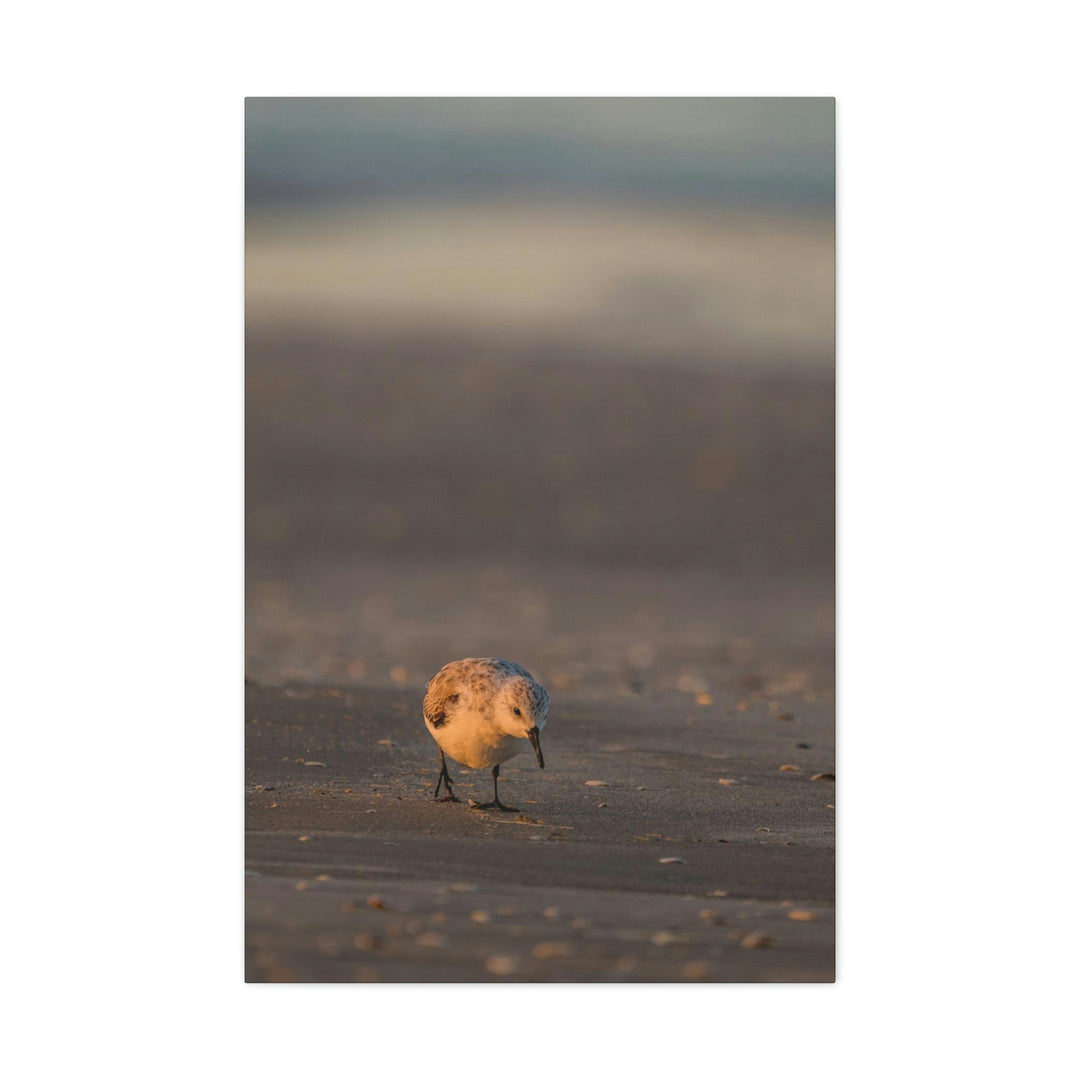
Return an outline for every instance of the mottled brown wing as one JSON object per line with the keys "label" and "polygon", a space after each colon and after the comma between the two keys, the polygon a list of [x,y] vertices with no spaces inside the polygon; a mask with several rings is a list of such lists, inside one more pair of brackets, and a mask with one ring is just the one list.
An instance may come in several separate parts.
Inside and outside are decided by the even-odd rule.
{"label": "mottled brown wing", "polygon": [[423,713],[426,720],[435,728],[440,728],[448,722],[447,707],[457,702],[458,694],[451,691],[451,680],[447,678],[445,671],[440,671],[430,682],[427,689],[423,705]]}

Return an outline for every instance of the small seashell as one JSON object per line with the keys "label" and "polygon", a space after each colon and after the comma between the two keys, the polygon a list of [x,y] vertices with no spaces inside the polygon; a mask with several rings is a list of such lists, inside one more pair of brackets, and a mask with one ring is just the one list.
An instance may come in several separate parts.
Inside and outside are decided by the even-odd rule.
{"label": "small seashell", "polygon": [[446,937],[439,933],[432,931],[428,931],[418,935],[414,940],[417,945],[428,948],[443,949],[447,947],[448,942]]}
{"label": "small seashell", "polygon": [[538,959],[545,959],[555,957],[563,957],[569,955],[570,951],[569,947],[565,944],[561,942],[541,942],[534,946],[532,952],[534,957]]}
{"label": "small seashell", "polygon": [[719,785],[725,786],[729,786],[738,785],[739,782],[733,779],[725,778],[721,778],[717,781]]}
{"label": "small seashell", "polygon": [[505,955],[493,955],[488,957],[485,963],[485,968],[490,974],[497,975],[508,975],[513,974],[518,970],[519,964],[516,958]]}
{"label": "small seashell", "polygon": [[321,881],[328,881],[333,879],[330,874],[322,873],[316,876],[316,880]]}
{"label": "small seashell", "polygon": [[696,703],[700,706],[707,706],[713,704],[713,699],[710,693],[704,692],[696,694]]}
{"label": "small seashell", "polygon": [[676,934],[666,930],[661,930],[653,934],[651,938],[653,944],[659,946],[665,946],[677,942],[678,938]]}
{"label": "small seashell", "polygon": [[824,772],[813,775],[810,779],[813,781],[835,781],[835,774],[828,772]]}
{"label": "small seashell", "polygon": [[792,764],[784,764],[779,767],[780,771],[791,772],[800,772],[802,771],[800,767],[796,765]]}
{"label": "small seashell", "polygon": [[703,921],[707,923],[714,924],[718,921],[717,913],[711,909],[703,909],[698,912],[698,917]]}
{"label": "small seashell", "polygon": [[542,913],[545,918],[554,919],[559,916],[559,908],[555,906],[549,906],[544,909]]}
{"label": "small seashell", "polygon": [[709,965],[704,962],[690,962],[683,967],[682,972],[684,978],[696,981],[706,980],[709,975]]}
{"label": "small seashell", "polygon": [[327,767],[325,763],[318,761],[313,761],[309,760],[304,762],[305,765],[309,767]]}
{"label": "small seashell", "polygon": [[799,909],[794,909],[788,912],[788,919],[795,921],[801,921],[805,922],[816,921],[817,917],[815,913],[811,911]]}
{"label": "small seashell", "polygon": [[305,881],[297,881],[294,887],[295,891],[305,891],[309,889],[309,884]]}
{"label": "small seashell", "polygon": [[481,910],[475,910],[470,915],[470,920],[479,924],[484,924],[490,922],[490,916],[488,912]]}
{"label": "small seashell", "polygon": [[376,939],[374,934],[368,932],[366,933],[358,933],[353,939],[353,944],[356,949],[364,951],[375,948]]}
{"label": "small seashell", "polygon": [[712,891],[707,895],[717,897],[724,897],[728,895],[728,891],[723,889],[717,889]]}
{"label": "small seashell", "polygon": [[743,936],[741,943],[743,947],[749,949],[766,948],[771,946],[775,943],[772,938],[760,932],[750,932]]}
{"label": "small seashell", "polygon": [[767,827],[757,827],[756,831],[770,833],[771,829]]}
{"label": "small seashell", "polygon": [[310,840],[309,836],[305,835],[298,836],[298,840],[302,842]]}
{"label": "small seashell", "polygon": [[372,909],[377,910],[387,910],[386,905],[379,895],[372,895],[367,898],[367,906]]}
{"label": "small seashell", "polygon": [[595,787],[605,787],[610,786],[607,782],[600,780],[590,780],[585,782],[586,786]]}
{"label": "small seashell", "polygon": [[378,740],[378,745],[383,746],[392,747],[395,745],[392,740],[386,738]]}
{"label": "small seashell", "polygon": [[662,864],[679,864],[686,865],[686,860],[680,857],[674,856],[672,857],[667,857],[661,858],[657,861]]}

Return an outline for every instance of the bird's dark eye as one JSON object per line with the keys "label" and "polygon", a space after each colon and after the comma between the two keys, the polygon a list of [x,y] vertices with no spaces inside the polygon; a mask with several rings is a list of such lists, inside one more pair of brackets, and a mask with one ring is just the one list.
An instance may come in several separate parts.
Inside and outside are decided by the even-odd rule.
{"label": "bird's dark eye", "polygon": [[519,708],[515,707],[514,712],[516,715],[520,716],[521,712]]}

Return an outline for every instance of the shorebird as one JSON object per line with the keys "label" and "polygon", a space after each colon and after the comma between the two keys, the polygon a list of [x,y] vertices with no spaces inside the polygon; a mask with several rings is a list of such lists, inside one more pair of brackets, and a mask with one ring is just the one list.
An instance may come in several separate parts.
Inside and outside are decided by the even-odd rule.
{"label": "shorebird", "polygon": [[[476,809],[515,810],[501,803],[498,793],[499,770],[502,762],[533,747],[540,769],[545,768],[539,735],[546,722],[550,704],[549,694],[523,667],[505,660],[490,658],[469,658],[448,663],[428,683],[423,705],[424,723],[440,749],[441,768],[435,792],[435,800],[456,802],[446,764],[446,755],[471,768],[492,768],[495,798],[491,802],[471,805]],[[447,794],[439,800],[439,790],[445,780]]]}

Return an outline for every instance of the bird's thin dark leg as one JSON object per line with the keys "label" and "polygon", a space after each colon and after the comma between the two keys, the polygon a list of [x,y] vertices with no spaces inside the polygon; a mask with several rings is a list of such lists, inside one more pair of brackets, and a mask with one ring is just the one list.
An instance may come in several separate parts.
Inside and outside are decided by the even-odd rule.
{"label": "bird's thin dark leg", "polygon": [[498,780],[500,767],[497,763],[493,768],[492,772],[494,783],[494,801],[482,804],[475,804],[474,809],[497,809],[509,812],[517,812],[516,808],[510,807],[505,805],[499,800],[498,793]]}
{"label": "bird's thin dark leg", "polygon": [[[436,801],[451,802],[460,802],[453,794],[450,777],[447,769],[444,752],[440,749],[441,769],[439,775],[434,797]],[[447,793],[441,800],[438,795],[441,786],[444,781],[446,787]]]}

